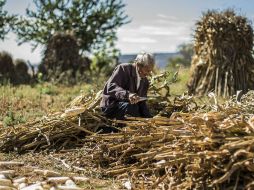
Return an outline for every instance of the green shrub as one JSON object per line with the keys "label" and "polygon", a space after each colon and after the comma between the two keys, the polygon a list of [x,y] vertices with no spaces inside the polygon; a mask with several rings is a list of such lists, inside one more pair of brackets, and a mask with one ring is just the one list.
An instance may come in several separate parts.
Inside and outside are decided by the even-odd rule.
{"label": "green shrub", "polygon": [[26,120],[23,116],[19,114],[17,115],[12,111],[8,111],[6,115],[3,119],[3,123],[4,127],[12,126],[18,124],[27,122],[26,121]]}

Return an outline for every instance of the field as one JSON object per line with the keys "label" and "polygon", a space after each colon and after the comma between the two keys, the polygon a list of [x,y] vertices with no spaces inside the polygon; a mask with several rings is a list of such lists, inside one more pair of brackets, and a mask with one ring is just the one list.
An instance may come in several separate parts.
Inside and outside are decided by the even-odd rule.
{"label": "field", "polygon": [[[135,21],[140,22],[142,31],[130,36],[120,32],[133,31],[135,24],[123,31],[117,28],[136,20],[125,13],[125,2],[112,0],[104,1],[54,1],[46,0],[34,1],[34,6],[27,5],[26,15],[12,13],[4,9],[7,0],[1,0],[0,5],[0,41],[12,39],[15,34],[18,45],[29,42],[35,50],[38,46],[42,48],[40,61],[24,60],[14,58],[15,48],[11,48],[11,53],[4,51],[0,52],[0,190],[75,190],[94,189],[109,190],[113,189],[142,190],[192,190],[250,190],[254,189],[254,85],[253,24],[245,15],[236,13],[234,9],[208,9],[203,6],[198,7],[206,10],[193,26],[193,19],[185,20],[183,24],[180,17],[170,16],[165,12],[156,12],[156,31],[152,25],[145,27],[143,18]],[[127,61],[135,64],[140,77],[151,75],[153,59],[157,62],[154,75],[148,77],[150,84],[148,97],[137,100],[130,92],[128,97],[131,104],[146,100],[152,116],[147,118],[125,114],[123,120],[106,118],[99,106],[104,85],[116,65],[123,60],[118,61],[123,47],[134,51],[133,41],[139,46],[153,49],[152,45],[160,44],[157,51],[172,49],[174,44],[183,40],[187,41],[176,48],[177,54],[160,53],[163,57],[170,55],[162,61],[166,68],[161,68],[159,56],[141,53]],[[126,70],[131,77],[132,71],[119,66],[115,73],[123,85],[118,88],[113,81],[107,86],[114,97],[109,96],[109,100],[126,100],[122,93],[130,80],[125,76]],[[140,91],[146,89],[146,82],[135,80]],[[139,108],[145,110],[140,115],[150,115],[141,102]],[[191,23],[191,40],[186,35]],[[169,42],[171,36],[179,40]],[[121,40],[116,43],[119,37],[125,37]],[[13,43],[7,43],[6,49]],[[35,67],[34,62],[41,63]]]}
{"label": "field", "polygon": [[[73,86],[55,85],[48,83],[40,83],[32,86],[28,85],[13,86],[8,84],[0,86],[0,128],[4,129],[8,128],[12,129],[20,125],[35,121],[41,120],[42,118],[55,113],[61,112],[67,108],[69,103],[76,97],[82,94],[88,96],[103,88],[103,82],[99,82],[99,86],[97,81],[89,84],[80,84]],[[86,176],[90,180],[84,180],[79,187],[90,189],[118,189],[122,187],[122,184],[109,177],[105,178],[91,166],[83,169],[70,170],[67,165],[61,163],[65,154],[72,154],[61,152],[55,154],[54,151],[50,153],[46,151],[39,152],[30,151],[25,154],[20,154],[14,151],[14,152],[0,154],[0,168],[3,164],[2,169],[14,169],[16,178],[27,176],[28,180],[27,182],[43,181],[43,177],[39,174],[35,175],[30,174],[36,168],[39,170],[52,170],[61,174],[61,176]],[[188,69],[183,69],[179,74],[178,82],[172,84],[171,94],[173,95],[180,94],[186,90],[185,84],[188,79]],[[18,162],[22,162],[24,167],[15,166],[4,166],[5,161]],[[81,153],[74,152],[72,157],[79,157],[83,154]],[[100,79],[101,81],[105,81],[105,79]]]}
{"label": "field", "polygon": [[[45,115],[64,110],[70,101],[76,97],[82,94],[86,94],[88,96],[94,92],[96,92],[103,88],[104,83],[100,81],[105,81],[104,77],[98,81],[95,81],[88,84],[79,84],[74,86],[54,85],[49,83],[45,83],[37,84],[33,86],[27,85],[13,86],[9,84],[0,86],[0,125],[5,127],[27,122],[39,119]],[[188,80],[189,72],[189,68],[184,68],[180,70],[178,80],[177,82],[172,84],[170,90],[172,95],[180,95],[187,90],[186,85]]]}
{"label": "field", "polygon": [[[251,181],[254,169],[253,158],[253,135],[254,131],[252,102],[254,95],[251,91],[242,97],[240,102],[236,102],[235,97],[225,100],[217,97],[211,92],[208,97],[195,97],[184,94],[189,76],[189,68],[181,68],[177,80],[171,75],[157,75],[170,82],[170,97],[166,96],[168,87],[163,80],[156,84],[151,81],[150,96],[157,97],[149,100],[150,107],[156,116],[150,119],[128,117],[126,121],[110,121],[101,116],[97,108],[98,98],[95,94],[104,86],[102,81],[99,86],[94,83],[71,86],[54,85],[47,83],[41,83],[34,86],[17,86],[5,85],[1,87],[1,111],[0,146],[1,150],[0,159],[1,175],[8,176],[0,179],[0,188],[23,186],[36,189],[188,189],[239,189],[243,188],[252,189],[253,185]],[[102,127],[111,130],[118,126],[126,125],[116,133],[101,133]],[[152,92],[157,89],[161,96]]]}
{"label": "field", "polygon": [[[95,90],[101,88],[94,84],[81,84],[73,86],[54,85],[47,83],[41,83],[33,86],[26,85],[14,86],[9,84],[0,86],[0,128],[4,129],[8,128],[12,128],[15,126],[40,119],[50,114],[64,110],[70,101],[80,94],[91,94]],[[19,167],[14,167],[21,177],[29,174],[26,173],[31,173],[29,167],[34,167],[53,170],[60,171],[61,174],[67,172],[63,169],[59,168],[59,164],[57,160],[52,160],[48,154],[42,153],[30,153],[22,155],[13,152],[11,153],[0,153],[0,161],[24,161],[26,168],[21,170]],[[89,183],[86,182],[83,186],[90,189],[107,189],[111,189],[111,185],[115,184],[110,180],[105,181],[101,179],[96,179],[96,174],[93,174],[91,180],[89,177]],[[33,176],[29,178],[29,181],[39,180]],[[66,167],[68,173],[70,173]],[[2,185],[0,180],[0,186]]]}

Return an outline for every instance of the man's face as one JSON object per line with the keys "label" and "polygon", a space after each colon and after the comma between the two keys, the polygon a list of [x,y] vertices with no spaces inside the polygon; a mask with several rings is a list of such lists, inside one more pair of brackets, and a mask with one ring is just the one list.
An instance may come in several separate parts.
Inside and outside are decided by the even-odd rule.
{"label": "man's face", "polygon": [[153,66],[151,65],[144,66],[140,65],[137,65],[138,69],[138,72],[141,78],[144,78],[148,76],[151,76],[153,70]]}

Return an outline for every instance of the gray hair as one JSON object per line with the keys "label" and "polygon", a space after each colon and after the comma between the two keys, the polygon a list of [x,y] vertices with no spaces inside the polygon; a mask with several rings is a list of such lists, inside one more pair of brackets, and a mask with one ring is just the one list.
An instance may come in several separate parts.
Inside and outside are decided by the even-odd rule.
{"label": "gray hair", "polygon": [[152,68],[155,64],[155,61],[154,56],[150,53],[142,52],[144,53],[139,53],[135,59],[134,62],[135,63],[142,66],[152,66]]}

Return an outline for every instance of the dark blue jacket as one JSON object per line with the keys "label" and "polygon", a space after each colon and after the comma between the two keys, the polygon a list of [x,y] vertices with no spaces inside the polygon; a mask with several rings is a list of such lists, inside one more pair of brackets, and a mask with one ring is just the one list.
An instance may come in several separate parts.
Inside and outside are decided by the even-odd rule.
{"label": "dark blue jacket", "polygon": [[[140,81],[140,85],[138,90],[137,87],[137,76],[136,69],[135,65],[128,63],[124,63],[117,66],[109,79],[106,83],[103,90],[102,99],[100,105],[101,108],[113,108],[116,103],[119,102],[128,102],[128,99],[129,93],[136,93],[138,96],[143,97],[147,97],[147,92],[149,87],[149,83],[147,79],[148,78],[144,78]],[[142,107],[143,117],[151,117],[151,116],[146,104],[146,100],[142,102]]]}

